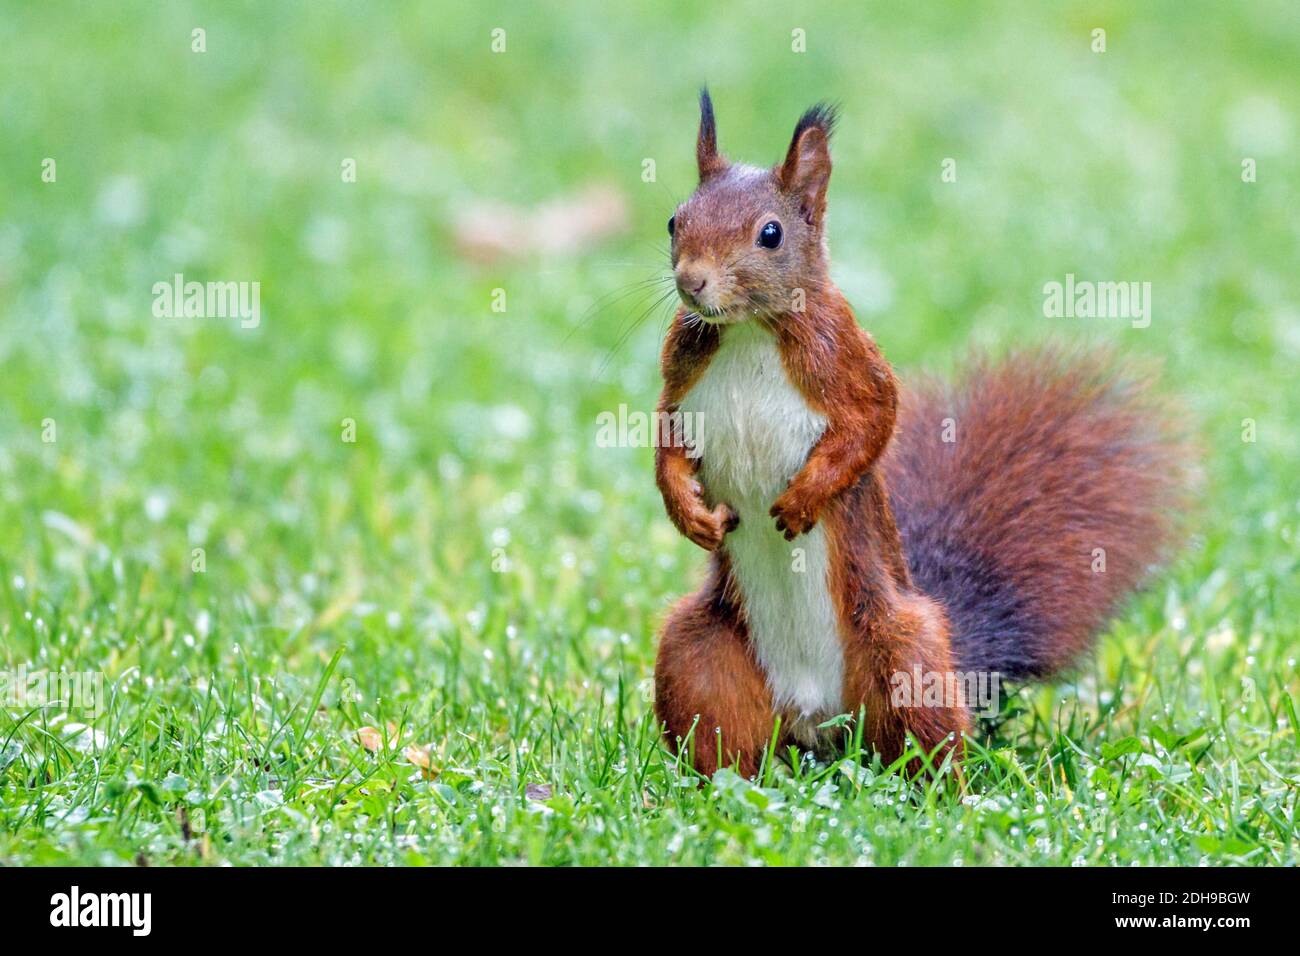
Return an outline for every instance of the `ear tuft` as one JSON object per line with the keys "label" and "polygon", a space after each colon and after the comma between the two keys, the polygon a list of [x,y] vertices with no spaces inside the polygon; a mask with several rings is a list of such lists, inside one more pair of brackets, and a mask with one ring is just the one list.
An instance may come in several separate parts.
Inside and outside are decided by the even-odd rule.
{"label": "ear tuft", "polygon": [[724,166],[726,161],[718,154],[716,125],[712,101],[706,86],[700,90],[699,100],[700,108],[700,123],[696,149],[698,170],[701,183]]}
{"label": "ear tuft", "polygon": [[824,218],[826,203],[826,193],[831,171],[829,142],[838,118],[838,109],[831,104],[822,102],[807,110],[797,122],[786,158],[776,170],[778,181],[782,188],[798,198],[801,216],[814,228],[820,229]]}
{"label": "ear tuft", "polygon": [[816,104],[807,110],[800,118],[796,125],[792,141],[792,147],[798,142],[802,134],[807,130],[813,128],[820,129],[829,142],[839,118],[839,110],[838,105],[824,101]]}
{"label": "ear tuft", "polygon": [[701,144],[707,144],[711,153],[716,151],[716,123],[712,101],[707,86],[701,88],[699,95],[700,119],[699,139]]}

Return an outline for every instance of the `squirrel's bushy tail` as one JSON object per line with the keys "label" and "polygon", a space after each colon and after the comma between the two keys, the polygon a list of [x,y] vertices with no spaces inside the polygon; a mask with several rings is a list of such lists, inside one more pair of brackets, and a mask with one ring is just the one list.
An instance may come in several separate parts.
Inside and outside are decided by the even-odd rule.
{"label": "squirrel's bushy tail", "polygon": [[1102,352],[1079,354],[1037,349],[996,362],[974,361],[952,385],[925,384],[904,393],[898,429],[883,465],[907,560],[916,585],[947,607],[956,659],[962,670],[998,671],[1007,678],[1043,678],[1070,664],[1090,643],[1110,615],[1172,544],[1189,474],[1189,456],[1171,414],[1144,390],[1142,379]]}

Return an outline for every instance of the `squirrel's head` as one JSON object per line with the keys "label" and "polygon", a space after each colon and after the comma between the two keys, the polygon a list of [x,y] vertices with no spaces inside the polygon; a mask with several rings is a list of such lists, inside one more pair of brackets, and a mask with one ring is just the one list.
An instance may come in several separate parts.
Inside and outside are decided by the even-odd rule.
{"label": "squirrel's head", "polygon": [[819,104],[800,117],[784,161],[768,170],[729,162],[718,152],[715,120],[710,96],[705,89],[700,96],[701,117],[696,150],[700,181],[693,195],[678,208],[668,224],[675,281],[683,303],[706,321],[723,325],[759,314],[773,315],[802,308],[810,283],[818,283],[827,272],[823,228],[831,166],[829,143],[836,116],[833,107]]}

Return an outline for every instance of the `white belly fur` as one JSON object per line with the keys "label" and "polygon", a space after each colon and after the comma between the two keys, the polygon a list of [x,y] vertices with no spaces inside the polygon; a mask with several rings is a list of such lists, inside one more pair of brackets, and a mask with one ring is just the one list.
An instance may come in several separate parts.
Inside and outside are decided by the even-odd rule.
{"label": "white belly fur", "polygon": [[[789,543],[777,529],[768,509],[801,467],[826,426],[826,419],[811,409],[785,374],[774,337],[755,322],[747,321],[723,328],[721,344],[700,379],[681,402],[681,409],[692,413],[701,460],[700,476],[712,499],[729,503],[740,515],[739,527],[724,540],[735,579],[740,588],[749,634],[777,707],[793,711],[796,718],[825,718],[841,712],[844,663],[834,604],[829,588],[827,543],[822,525]],[[797,730],[808,731],[806,719]]]}

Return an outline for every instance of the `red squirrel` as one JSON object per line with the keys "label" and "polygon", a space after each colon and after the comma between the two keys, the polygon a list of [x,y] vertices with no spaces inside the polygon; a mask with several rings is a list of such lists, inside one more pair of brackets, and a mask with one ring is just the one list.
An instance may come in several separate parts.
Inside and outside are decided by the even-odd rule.
{"label": "red squirrel", "polygon": [[1051,677],[1072,663],[1172,540],[1171,504],[1179,494],[1183,452],[1166,415],[1102,355],[1027,351],[993,364],[976,362],[956,383],[901,390],[892,370],[829,276],[825,226],[834,109],[819,104],[800,117],[784,160],[769,170],[731,162],[719,154],[712,102],[704,90],[696,151],[700,185],[668,221],[674,277],[681,301],[662,349],[661,421],[697,416],[692,442],[658,441],[654,471],[668,516],[683,535],[712,554],[705,584],[675,605],[664,623],[655,669],[655,708],[670,748],[688,746],[695,768],[707,776],[728,765],[751,777],[772,745],[824,749],[833,744],[837,714],[863,715],[862,740],[889,764],[905,752],[909,734],[934,758],[960,760],[973,717],[966,698],[898,700],[895,689],[911,675],[989,673],[1011,680]]}

